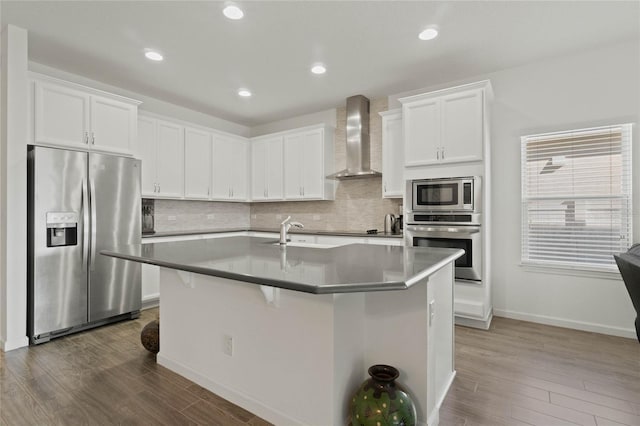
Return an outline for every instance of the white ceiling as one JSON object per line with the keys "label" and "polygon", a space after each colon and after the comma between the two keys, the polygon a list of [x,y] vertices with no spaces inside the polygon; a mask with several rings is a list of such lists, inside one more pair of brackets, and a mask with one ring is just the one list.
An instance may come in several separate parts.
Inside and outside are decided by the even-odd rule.
{"label": "white ceiling", "polygon": [[[0,3],[2,24],[10,23],[29,30],[29,58],[34,61],[242,124],[251,126],[343,105],[346,97],[357,93],[374,98],[446,81],[451,81],[550,57],[563,55],[640,37],[640,2],[529,1],[525,2],[442,1],[392,2],[238,1],[245,12],[245,19],[238,21],[227,20],[221,13],[223,3],[208,1],[74,1],[4,1]],[[439,25],[441,35],[434,41],[419,41],[418,31],[431,24]],[[143,57],[144,48],[156,48],[165,55],[163,63],[153,63]],[[327,64],[328,72],[321,77],[309,73],[310,65],[318,61]],[[251,99],[238,98],[236,91],[245,86],[255,94]]]}

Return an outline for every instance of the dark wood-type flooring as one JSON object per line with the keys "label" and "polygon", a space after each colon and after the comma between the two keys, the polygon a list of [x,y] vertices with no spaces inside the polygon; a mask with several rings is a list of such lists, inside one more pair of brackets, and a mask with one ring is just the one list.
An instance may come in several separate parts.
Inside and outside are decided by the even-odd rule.
{"label": "dark wood-type flooring", "polygon": [[[456,367],[458,374],[440,412],[442,426],[464,426],[481,425],[492,426],[543,425],[640,426],[640,345],[637,341],[499,318],[495,318],[489,332],[456,326]],[[158,316],[157,309],[142,312],[141,318],[58,339],[43,345],[0,354],[0,425],[100,425],[117,424],[190,425],[264,425],[268,423],[176,374],[156,364],[154,356],[143,349],[138,339],[142,326]]]}

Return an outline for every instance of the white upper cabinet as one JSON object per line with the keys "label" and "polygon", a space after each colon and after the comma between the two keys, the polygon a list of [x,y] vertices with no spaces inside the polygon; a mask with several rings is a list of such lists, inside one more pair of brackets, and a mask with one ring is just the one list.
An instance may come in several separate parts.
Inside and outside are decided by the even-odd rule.
{"label": "white upper cabinet", "polygon": [[463,161],[471,161],[482,160],[483,144],[484,121],[483,100],[483,91],[478,89],[441,97],[442,121],[441,129],[443,144],[442,160]]}
{"label": "white upper cabinet", "polygon": [[125,154],[130,154],[135,150],[137,106],[100,96],[91,96],[91,111],[90,115],[91,130],[90,141],[93,149],[108,151]]}
{"label": "white upper cabinet", "polygon": [[84,92],[67,87],[45,82],[35,82],[34,135],[35,143],[83,147],[87,146],[90,128],[89,123],[90,96]]}
{"label": "white upper cabinet", "polygon": [[210,196],[212,161],[212,137],[210,133],[202,130],[190,128],[185,128],[185,192],[185,198],[198,199],[208,199]]}
{"label": "white upper cabinet", "polygon": [[131,155],[136,149],[137,107],[141,102],[119,96],[110,94],[86,87],[40,75],[32,74],[33,94],[32,122],[33,128],[31,143],[38,145],[51,145],[86,150],[94,150],[126,155]]}
{"label": "white upper cabinet", "polygon": [[486,142],[488,125],[485,111],[488,96],[491,96],[491,87],[488,81],[480,82],[424,94],[398,99],[402,104],[403,130],[405,167],[420,166],[443,163],[452,163],[482,161]]}
{"label": "white upper cabinet", "polygon": [[303,199],[302,167],[302,163],[304,155],[304,134],[294,134],[284,136],[284,190],[286,199]]}
{"label": "white upper cabinet", "polygon": [[334,182],[325,177],[333,172],[333,142],[332,133],[328,129],[316,127],[301,131],[296,131],[284,135],[284,196],[286,200],[325,199],[334,199]]}
{"label": "white upper cabinet", "polygon": [[148,117],[138,116],[138,138],[137,143],[139,156],[141,160],[141,164],[142,196],[155,197],[157,194],[157,160],[156,137],[156,120]]}
{"label": "white upper cabinet", "polygon": [[280,136],[271,138],[253,140],[251,143],[251,199],[255,201],[282,200],[284,195],[283,186],[283,138]]}
{"label": "white upper cabinet", "polygon": [[382,122],[382,171],[383,197],[388,198],[403,197],[404,145],[402,134],[402,111],[398,109],[381,112]]}
{"label": "white upper cabinet", "polygon": [[213,142],[212,193],[211,198],[217,200],[247,201],[248,167],[248,162],[249,158],[248,153],[247,141],[242,138],[225,135],[220,135],[214,134]]}
{"label": "white upper cabinet", "polygon": [[142,165],[142,196],[150,198],[182,198],[184,194],[184,127],[170,122],[140,115],[138,119],[138,136],[137,140],[138,152]]}
{"label": "white upper cabinet", "polygon": [[171,198],[180,198],[184,196],[184,128],[173,123],[161,120],[157,120],[156,142],[157,152],[157,196]]}

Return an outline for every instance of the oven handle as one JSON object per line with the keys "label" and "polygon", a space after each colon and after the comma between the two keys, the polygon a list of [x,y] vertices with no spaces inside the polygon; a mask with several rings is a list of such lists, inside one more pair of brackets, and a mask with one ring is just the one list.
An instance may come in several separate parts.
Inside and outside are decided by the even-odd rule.
{"label": "oven handle", "polygon": [[469,234],[476,233],[480,232],[480,227],[478,226],[453,227],[449,226],[436,226],[438,227],[430,226],[407,226],[407,231],[414,232],[439,232],[462,233]]}

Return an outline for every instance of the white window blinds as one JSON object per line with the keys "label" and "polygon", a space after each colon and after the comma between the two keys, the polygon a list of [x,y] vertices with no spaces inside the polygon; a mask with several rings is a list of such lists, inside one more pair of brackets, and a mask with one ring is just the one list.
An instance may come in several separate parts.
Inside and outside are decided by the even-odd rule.
{"label": "white window blinds", "polygon": [[626,251],[631,244],[632,235],[631,124],[527,136],[522,137],[522,263],[585,269],[615,269],[613,254]]}

